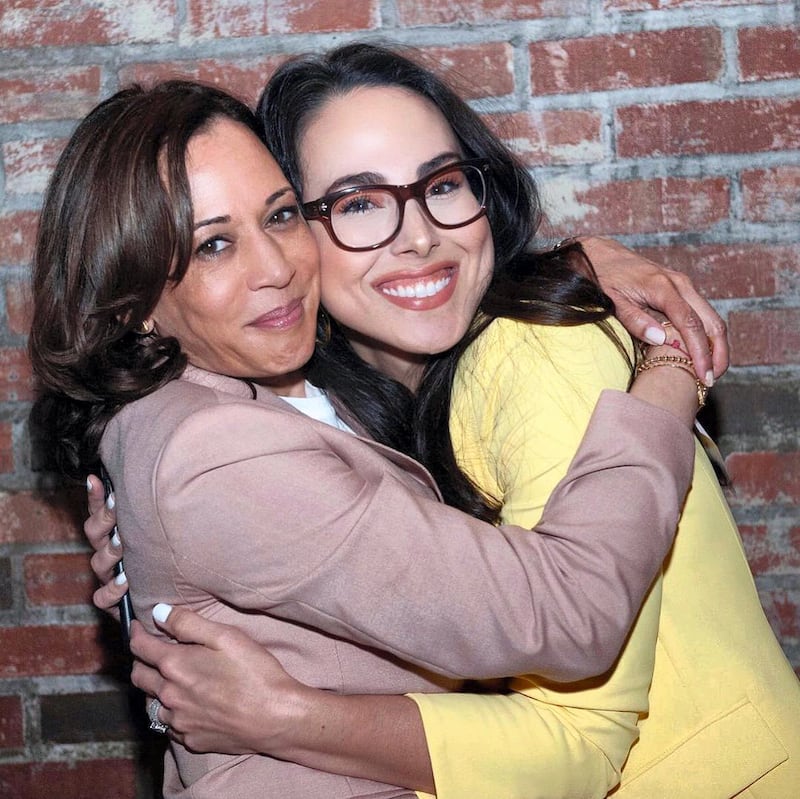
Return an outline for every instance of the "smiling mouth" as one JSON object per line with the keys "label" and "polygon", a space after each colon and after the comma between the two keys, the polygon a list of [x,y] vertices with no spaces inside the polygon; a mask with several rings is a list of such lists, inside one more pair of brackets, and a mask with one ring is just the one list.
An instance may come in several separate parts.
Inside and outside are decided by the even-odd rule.
{"label": "smiling mouth", "polygon": [[413,281],[394,282],[390,285],[380,286],[380,292],[391,297],[415,299],[422,299],[434,296],[443,291],[453,281],[453,270],[446,270],[446,274],[437,280],[427,279],[421,279]]}

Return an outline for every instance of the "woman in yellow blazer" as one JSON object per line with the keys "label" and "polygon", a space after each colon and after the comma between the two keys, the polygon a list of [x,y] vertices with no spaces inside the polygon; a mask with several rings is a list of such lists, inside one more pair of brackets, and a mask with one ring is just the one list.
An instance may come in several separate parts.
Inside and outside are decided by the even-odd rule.
{"label": "woman in yellow blazer", "polygon": [[[512,679],[509,694],[412,695],[420,711],[438,798],[495,796],[501,799],[548,797],[602,797],[622,779],[621,795],[656,797],[731,797],[750,789],[752,796],[790,799],[800,778],[800,689],[763,616],[734,525],[705,456],[698,449],[695,482],[687,502],[675,548],[665,565],[664,578],[655,583],[629,641],[614,669],[605,678],[578,685],[551,685],[533,676]],[[500,320],[493,321],[462,358],[453,388],[451,426],[459,463],[483,490],[502,501],[502,520],[535,521],[551,491],[565,473],[602,389],[626,387],[631,374],[619,352],[597,327],[551,328]],[[317,238],[323,250],[323,269],[346,273],[345,255],[332,251],[324,233]],[[344,319],[336,314],[352,331],[382,323],[381,314]],[[420,309],[409,309],[405,338],[419,331]],[[252,694],[270,695],[263,662]],[[382,341],[398,349],[408,345],[385,326]],[[646,706],[647,680],[655,667],[649,715]],[[357,130],[334,139],[354,147]],[[318,196],[319,188],[304,174],[311,191],[304,199]],[[235,708],[220,711],[235,728]],[[397,734],[397,758],[408,758]],[[381,115],[364,113],[361,128]],[[278,121],[290,109],[271,108]],[[350,113],[354,112],[355,93],[346,97]],[[150,651],[156,664],[162,658],[156,647]],[[478,157],[485,153],[466,151],[461,156]],[[335,154],[320,160],[327,165],[335,160]],[[642,740],[635,744],[639,720]],[[284,95],[297,104],[295,91]],[[398,118],[392,128],[404,130]]]}
{"label": "woman in yellow blazer", "polygon": [[[609,773],[623,765],[620,786],[610,795],[646,799],[723,799],[734,796],[786,799],[796,796],[800,780],[800,684],[776,641],[763,612],[734,523],[708,459],[698,443],[693,483],[683,510],[675,543],[664,565],[660,589],[660,613],[649,711],[639,721],[639,737],[625,763],[626,752],[617,751],[617,763],[609,762]],[[619,353],[597,326],[543,327],[502,319],[494,321],[463,357],[454,388],[451,431],[462,464],[482,488],[503,499],[502,519],[524,525],[535,522],[579,443],[598,396],[604,388],[624,387],[629,376]],[[574,686],[556,686],[527,678],[512,679],[508,713],[521,715],[517,725],[496,712],[494,697],[474,696],[457,704],[452,696],[415,696],[424,720],[440,797],[489,796],[523,798],[597,795],[587,770],[583,787],[572,770],[592,761],[581,758],[581,747],[589,743],[613,752],[591,727],[584,726],[576,707],[619,708],[624,700],[631,660],[648,655],[627,645],[615,667],[605,678]],[[548,787],[536,788],[542,741],[550,742],[547,755],[559,758]],[[538,701],[541,729],[522,720],[525,710],[522,696]],[[557,718],[578,736],[567,746],[550,732]],[[642,614],[649,613],[654,597],[647,598]],[[488,763],[498,767],[492,776],[483,768]],[[479,767],[465,768],[464,763],[479,762]]]}

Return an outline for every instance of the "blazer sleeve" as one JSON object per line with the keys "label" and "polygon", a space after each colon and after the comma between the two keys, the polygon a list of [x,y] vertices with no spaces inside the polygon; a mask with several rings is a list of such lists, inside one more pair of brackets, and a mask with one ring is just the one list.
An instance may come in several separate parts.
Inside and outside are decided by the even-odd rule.
{"label": "blazer sleeve", "polygon": [[242,608],[265,611],[393,654],[447,676],[481,678],[533,671],[555,680],[580,679],[607,670],[617,654],[672,537],[680,504],[692,473],[692,436],[674,417],[621,392],[607,392],[595,410],[596,423],[550,499],[534,536],[512,527],[493,528],[412,490],[392,469],[361,461],[351,447],[331,447],[332,432],[297,415],[279,414],[257,403],[236,403],[199,410],[179,425],[162,451],[153,481],[157,514],[176,566],[186,583]]}
{"label": "blazer sleeve", "polygon": [[[660,608],[661,580],[657,577],[618,661],[607,675],[575,684],[553,684],[532,675],[510,680],[511,694],[447,694],[413,695],[422,716],[439,799],[454,799],[465,796],[501,796],[505,799],[543,799],[572,796],[603,798],[618,782],[628,751],[638,736],[637,718],[647,710]],[[535,526],[551,491],[566,471],[590,420],[591,411],[604,387],[622,388],[627,384],[628,370],[618,351],[595,325],[578,328],[537,328],[505,322],[491,326],[480,345],[469,351],[463,361],[469,380],[456,382],[451,426],[456,450],[469,465],[472,478],[504,499],[503,518],[525,526]]]}

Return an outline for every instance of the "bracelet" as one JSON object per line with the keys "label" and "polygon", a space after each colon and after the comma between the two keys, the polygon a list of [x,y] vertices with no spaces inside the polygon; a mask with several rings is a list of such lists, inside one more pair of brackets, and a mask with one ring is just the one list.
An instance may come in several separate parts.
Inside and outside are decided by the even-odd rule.
{"label": "bracelet", "polygon": [[676,356],[655,356],[644,360],[637,366],[635,374],[638,375],[643,372],[661,366],[666,366],[680,369],[691,375],[695,381],[699,410],[705,406],[708,392],[708,387],[697,378],[694,372],[692,359]]}

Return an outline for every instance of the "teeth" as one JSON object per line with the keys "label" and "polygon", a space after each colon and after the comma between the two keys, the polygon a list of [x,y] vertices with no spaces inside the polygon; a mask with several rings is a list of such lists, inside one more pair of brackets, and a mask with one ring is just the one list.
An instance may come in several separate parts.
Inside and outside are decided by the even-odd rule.
{"label": "teeth", "polygon": [[447,277],[436,281],[429,281],[421,282],[411,285],[398,286],[397,288],[382,288],[382,292],[391,296],[406,298],[423,298],[432,296],[443,290],[451,281],[452,277]]}

